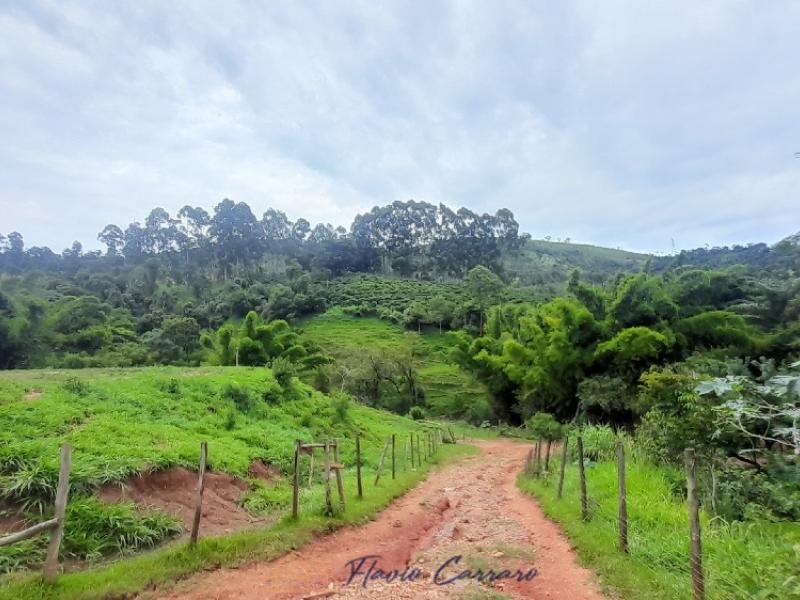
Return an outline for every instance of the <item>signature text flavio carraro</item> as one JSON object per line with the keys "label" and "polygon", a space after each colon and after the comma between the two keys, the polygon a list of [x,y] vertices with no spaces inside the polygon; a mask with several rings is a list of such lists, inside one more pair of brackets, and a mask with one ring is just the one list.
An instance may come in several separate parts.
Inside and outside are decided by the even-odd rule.
{"label": "signature text flavio carraro", "polygon": [[[465,569],[460,566],[463,556],[455,555],[442,562],[431,576],[432,581],[437,585],[449,585],[462,580],[474,580],[486,583],[490,583],[502,580],[531,581],[538,573],[537,568],[531,568],[527,571],[502,569]],[[424,572],[415,566],[411,565],[402,570],[395,569],[385,570],[378,566],[380,555],[367,555],[350,560],[345,564],[350,570],[346,585],[360,583],[364,588],[371,582],[376,581],[412,583],[424,578]]]}

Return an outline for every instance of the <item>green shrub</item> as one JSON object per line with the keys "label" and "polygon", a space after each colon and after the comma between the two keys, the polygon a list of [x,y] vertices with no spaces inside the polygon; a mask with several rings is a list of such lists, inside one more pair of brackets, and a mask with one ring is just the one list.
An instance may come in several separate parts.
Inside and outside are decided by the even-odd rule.
{"label": "green shrub", "polygon": [[68,377],[62,385],[63,389],[71,393],[81,396],[83,396],[87,394],[89,390],[88,386],[82,381],[75,377]]}
{"label": "green shrub", "polygon": [[237,411],[232,407],[228,407],[224,414],[224,422],[223,426],[225,430],[229,431],[233,430],[236,426],[237,420]]}
{"label": "green shrub", "polygon": [[236,383],[227,383],[222,391],[222,398],[232,401],[238,410],[244,413],[249,412],[253,407],[254,402],[252,394],[249,389],[243,387]]}
{"label": "green shrub", "polygon": [[287,359],[282,357],[278,357],[272,361],[270,367],[272,371],[273,375],[280,386],[285,389],[291,383],[292,379],[296,374],[296,366]]}
{"label": "green shrub", "polygon": [[347,423],[350,419],[349,415],[352,402],[350,395],[342,392],[334,392],[331,396],[331,404],[334,410],[334,418],[337,423]]}
{"label": "green shrub", "polygon": [[417,421],[424,419],[425,415],[424,411],[421,407],[417,406],[413,406],[409,411],[408,416],[414,420]]}
{"label": "green shrub", "polygon": [[[579,431],[576,431],[576,435],[581,435],[583,440],[584,458],[596,462],[614,459],[615,455],[616,444],[618,437],[613,429],[604,425],[583,426]],[[577,444],[571,442],[568,447],[568,450],[571,460],[577,460]]]}

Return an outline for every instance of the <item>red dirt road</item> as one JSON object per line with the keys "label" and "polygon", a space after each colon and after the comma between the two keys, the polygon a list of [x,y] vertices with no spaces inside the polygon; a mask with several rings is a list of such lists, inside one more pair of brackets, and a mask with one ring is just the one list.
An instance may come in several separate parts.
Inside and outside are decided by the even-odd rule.
{"label": "red dirt road", "polygon": [[[428,479],[380,513],[375,520],[359,527],[345,528],[274,561],[198,575],[183,582],[161,600],[277,600],[320,597],[341,598],[524,598],[558,600],[605,600],[589,571],[579,566],[569,544],[556,525],[546,519],[538,505],[516,488],[515,481],[529,447],[506,440],[477,443],[482,452],[433,472]],[[473,576],[479,570],[505,571],[515,577],[486,584],[467,578],[438,586],[468,569]],[[371,578],[363,585],[373,559],[366,559],[349,586],[345,583],[356,565],[348,566],[348,561],[377,554]],[[399,575],[390,583],[374,577],[378,569],[387,574],[396,569],[406,576],[404,582]],[[536,568],[536,575],[526,582],[518,576]],[[496,596],[484,595],[491,590]]]}

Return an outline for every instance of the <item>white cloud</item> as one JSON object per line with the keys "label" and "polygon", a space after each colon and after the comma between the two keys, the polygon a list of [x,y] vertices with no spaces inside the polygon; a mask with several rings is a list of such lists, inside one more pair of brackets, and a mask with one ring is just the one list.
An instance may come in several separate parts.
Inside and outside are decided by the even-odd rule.
{"label": "white cloud", "polygon": [[797,196],[800,162],[791,157],[800,147],[800,78],[796,71],[800,6],[790,2],[618,2],[440,2],[328,4],[154,3],[95,5],[65,2],[17,2],[0,7],[0,120],[7,142],[0,149],[0,231],[20,230],[31,244],[48,244],[59,250],[76,238],[91,246],[96,233],[109,221],[124,225],[160,205],[174,212],[184,204],[212,206],[224,197],[247,201],[259,216],[269,205],[309,220],[348,224],[356,212],[398,199],[414,198],[490,212],[507,205],[530,233],[646,250],[669,250],[672,237],[680,247],[777,239],[800,229]]}

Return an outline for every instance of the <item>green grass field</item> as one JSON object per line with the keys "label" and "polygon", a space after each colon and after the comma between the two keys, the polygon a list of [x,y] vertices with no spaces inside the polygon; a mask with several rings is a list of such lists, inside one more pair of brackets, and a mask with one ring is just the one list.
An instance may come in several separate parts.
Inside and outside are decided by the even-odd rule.
{"label": "green grass field", "polygon": [[[410,433],[438,427],[348,402],[335,401],[295,379],[281,388],[267,368],[225,367],[193,368],[162,367],[158,368],[4,372],[0,378],[0,487],[3,512],[20,510],[32,522],[47,518],[52,506],[58,467],[58,447],[66,441],[73,446],[72,486],[62,556],[68,560],[92,561],[157,545],[178,532],[175,521],[158,512],[142,512],[131,505],[107,506],[94,499],[93,492],[104,483],[121,482],[133,475],[179,466],[196,468],[201,440],[209,441],[209,468],[245,477],[253,459],[263,460],[287,474],[292,470],[295,439],[307,441],[340,438],[347,490],[354,490],[355,433],[361,434],[364,470],[373,474],[386,436],[396,433],[400,454]],[[419,479],[421,472],[407,472],[396,481],[383,483],[368,500],[356,503],[347,513],[332,520],[323,517],[324,495],[319,482],[303,490],[301,497],[302,522],[291,526],[309,535],[340,522],[349,522],[377,509]],[[291,486],[285,476],[269,486],[250,479],[253,489],[243,497],[244,508],[258,515],[285,515],[291,500]],[[292,545],[271,532],[269,548],[243,532],[235,541],[207,541],[211,556],[226,562]],[[0,550],[0,572],[35,566],[44,554],[45,535]],[[205,563],[176,549],[165,555],[178,561],[161,577],[165,579]]]}
{"label": "green grass field", "polygon": [[[520,488],[536,497],[549,517],[560,524],[575,546],[582,561],[596,571],[605,585],[626,600],[684,600],[692,596],[689,562],[688,512],[685,501],[671,482],[680,481],[681,474],[632,460],[627,469],[629,535],[629,555],[618,552],[617,465],[610,463],[594,464],[587,469],[587,484],[591,510],[591,521],[583,522],[580,516],[580,497],[577,465],[568,465],[562,499],[556,498],[557,466],[547,478],[538,480],[522,475],[519,479]],[[711,522],[702,516],[703,563],[706,580],[706,597],[710,600],[796,600],[800,597],[800,527],[795,523],[748,522],[727,524],[718,520]]]}
{"label": "green grass field", "polygon": [[459,415],[461,410],[478,410],[479,405],[488,406],[490,399],[485,386],[470,373],[465,371],[449,360],[450,344],[447,334],[434,329],[423,330],[421,334],[373,317],[359,317],[347,315],[340,308],[335,308],[302,322],[303,336],[313,340],[335,357],[340,357],[348,352],[363,348],[391,350],[404,350],[412,353],[422,387],[425,393],[429,411],[433,415]]}

